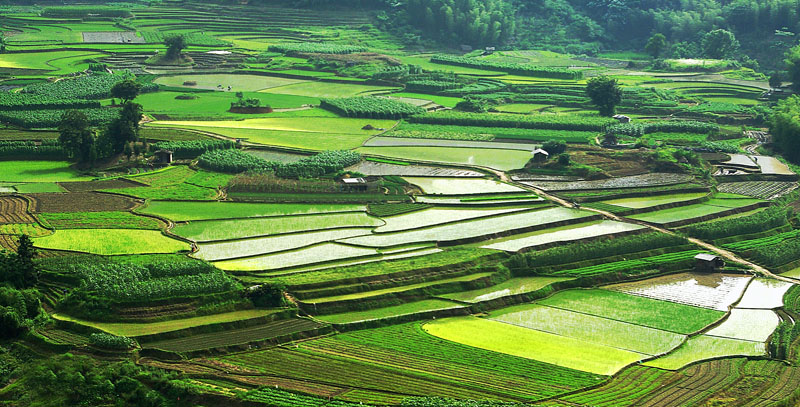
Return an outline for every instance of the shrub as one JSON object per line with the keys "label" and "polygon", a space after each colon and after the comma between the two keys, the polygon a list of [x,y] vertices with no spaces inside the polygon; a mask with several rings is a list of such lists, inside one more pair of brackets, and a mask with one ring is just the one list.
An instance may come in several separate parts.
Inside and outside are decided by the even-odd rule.
{"label": "shrub", "polygon": [[118,336],[105,333],[92,333],[89,337],[89,344],[101,348],[116,350],[126,350],[131,349],[137,346],[136,340],[123,336]]}
{"label": "shrub", "polygon": [[424,113],[424,109],[401,101],[387,98],[386,97],[358,97],[323,99],[321,102],[320,107],[348,117],[358,117],[380,119],[398,119],[412,115]]}
{"label": "shrub", "polygon": [[173,151],[175,157],[180,159],[197,157],[208,151],[228,149],[232,149],[236,146],[232,141],[216,139],[207,139],[205,140],[173,141],[166,141],[155,143],[154,147],[158,149],[164,149]]}

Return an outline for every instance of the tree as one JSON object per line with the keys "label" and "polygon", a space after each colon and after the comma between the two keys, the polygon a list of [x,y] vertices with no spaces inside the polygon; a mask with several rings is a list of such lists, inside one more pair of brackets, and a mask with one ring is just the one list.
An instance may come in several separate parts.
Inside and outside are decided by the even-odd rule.
{"label": "tree", "polygon": [[789,50],[785,55],[786,57],[785,62],[787,66],[787,72],[788,80],[792,82],[792,86],[796,91],[800,92],[800,45],[797,45]]}
{"label": "tree", "polygon": [[36,254],[36,251],[31,240],[28,235],[23,234],[19,238],[19,245],[17,249],[16,264],[17,272],[19,276],[19,280],[21,284],[16,287],[20,288],[26,288],[33,287],[38,281],[39,274],[33,261]]}
{"label": "tree", "polygon": [[773,111],[770,121],[770,132],[773,136],[775,142],[779,147],[786,158],[796,163],[800,162],[800,96],[794,95],[777,104]]}
{"label": "tree", "polygon": [[567,145],[565,141],[561,140],[549,140],[542,145],[542,149],[548,152],[551,157],[555,156],[562,153],[566,151]]}
{"label": "tree", "polygon": [[111,141],[114,153],[124,152],[125,144],[139,140],[139,123],[142,119],[142,105],[128,101],[120,111],[120,115],[109,124],[107,130],[107,134]]}
{"label": "tree", "polygon": [[591,78],[587,83],[586,92],[588,96],[599,109],[599,114],[603,116],[613,116],[615,113],[615,107],[622,101],[622,91],[616,79],[611,78],[607,76],[602,75]]}
{"label": "tree", "polygon": [[716,29],[705,34],[702,39],[701,44],[703,53],[706,57],[716,59],[722,59],[731,57],[739,48],[739,43],[732,32],[722,29]]}
{"label": "tree", "polygon": [[780,88],[782,84],[783,80],[783,74],[780,72],[774,72],[769,78],[769,84],[770,88],[775,89]]}
{"label": "tree", "polygon": [[656,33],[648,40],[644,48],[645,51],[654,58],[658,58],[663,51],[667,48],[667,44],[666,37],[660,33]]}
{"label": "tree", "polygon": [[131,101],[137,97],[140,92],[142,87],[139,83],[131,79],[127,79],[114,85],[111,89],[111,96],[113,97],[122,99],[126,103]]}
{"label": "tree", "polygon": [[59,142],[62,147],[67,153],[69,157],[77,159],[79,161],[85,161],[90,155],[93,142],[93,138],[88,117],[82,112],[74,110],[69,110],[64,113],[58,126],[59,134]]}
{"label": "tree", "polygon": [[184,35],[173,35],[165,38],[164,42],[167,47],[166,57],[169,59],[179,59],[180,57],[181,51],[187,47],[187,44]]}

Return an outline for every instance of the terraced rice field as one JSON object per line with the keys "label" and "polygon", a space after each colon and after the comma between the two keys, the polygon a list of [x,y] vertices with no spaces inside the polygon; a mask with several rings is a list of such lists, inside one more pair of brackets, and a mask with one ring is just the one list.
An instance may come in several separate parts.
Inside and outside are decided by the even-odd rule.
{"label": "terraced rice field", "polygon": [[686,343],[674,351],[665,356],[644,363],[645,366],[655,367],[670,370],[677,370],[691,363],[707,359],[729,356],[762,356],[765,352],[765,346],[763,342],[757,342],[700,335],[689,339]]}
{"label": "terraced rice field", "polygon": [[537,301],[541,305],[594,315],[623,322],[631,323],[681,334],[688,334],[696,332],[724,317],[724,312],[710,309],[685,305],[673,302],[658,300],[615,292],[601,289],[590,289],[588,290],[569,290],[560,292],[550,297]]}
{"label": "terraced rice field", "polygon": [[383,176],[389,175],[427,177],[467,177],[480,178],[485,176],[484,174],[473,170],[429,166],[408,164],[404,165],[367,161],[366,160],[348,168],[348,170],[361,173],[366,175]]}
{"label": "terraced rice field", "polygon": [[[218,85],[222,85],[224,90],[228,91],[228,86],[231,86],[230,92],[246,91],[250,92],[263,90],[292,84],[307,83],[307,81],[277,77],[257,75],[206,74],[201,75],[185,75],[163,76],[160,77],[154,82],[163,85],[177,87],[184,87],[198,89],[219,90]],[[185,84],[185,82],[194,82],[197,84]]]}
{"label": "terraced rice field", "polygon": [[523,189],[512,185],[497,181],[486,179],[439,178],[423,177],[404,177],[405,180],[412,184],[419,186],[425,194],[436,195],[460,195],[479,194],[502,193],[521,193],[528,192]]}
{"label": "terraced rice field", "polygon": [[215,261],[255,256],[284,251],[298,249],[303,247],[350,237],[368,235],[372,232],[370,228],[349,228],[333,229],[317,231],[302,231],[298,233],[236,240],[205,243],[198,244],[198,251],[192,256],[208,261]]}
{"label": "terraced rice field", "polygon": [[765,174],[788,175],[793,175],[794,173],[788,166],[779,160],[774,157],[766,156],[755,156],[753,157],[761,169],[761,173]]}
{"label": "terraced rice field", "polygon": [[379,86],[356,84],[348,84],[325,82],[311,82],[307,83],[299,83],[270,88],[266,91],[270,93],[303,96],[319,98],[335,98],[342,97],[361,96],[389,90],[397,90],[397,88],[390,88]]}
{"label": "terraced rice field", "polygon": [[186,318],[144,323],[124,322],[100,322],[84,320],[78,318],[74,318],[63,314],[51,314],[54,319],[69,321],[101,330],[115,335],[133,337],[157,334],[206,325],[231,322],[263,317],[278,312],[274,309],[252,309],[216,314]]}
{"label": "terraced rice field", "polygon": [[355,148],[360,146],[368,137],[378,134],[381,130],[361,130],[365,125],[370,124],[376,128],[391,128],[397,122],[390,120],[343,118],[333,117],[316,117],[312,120],[299,120],[293,117],[281,118],[268,118],[248,119],[237,121],[159,121],[152,124],[170,128],[182,128],[210,132],[233,138],[243,139],[253,143],[305,149],[318,151]]}
{"label": "terraced rice field", "polygon": [[476,281],[490,276],[494,273],[488,272],[478,273],[462,276],[430,281],[381,289],[356,293],[316,298],[311,299],[305,302],[316,304],[320,304],[341,301],[346,301],[359,300],[382,295],[426,288],[442,284]]}
{"label": "terraced rice field", "polygon": [[712,199],[704,203],[684,206],[629,216],[629,218],[652,223],[665,225],[697,219],[701,218],[712,217],[721,213],[756,204],[763,201],[753,199]]}
{"label": "terraced rice field", "polygon": [[93,178],[80,175],[77,171],[71,168],[69,162],[59,161],[0,161],[0,181],[11,182],[50,182],[73,181],[87,181]]}
{"label": "terraced rice field", "polygon": [[768,278],[757,277],[748,285],[740,301],[736,304],[736,308],[743,309],[773,309],[781,307],[784,305],[783,299],[784,295],[793,284]]}
{"label": "terraced rice field", "polygon": [[384,222],[377,218],[372,217],[362,212],[354,212],[350,213],[339,213],[293,216],[271,217],[242,219],[195,221],[178,225],[173,230],[174,234],[199,242],[240,239],[288,233],[351,227],[371,227],[383,225]]}
{"label": "terraced rice field", "polygon": [[636,188],[679,184],[694,181],[693,177],[689,175],[669,173],[652,173],[640,175],[613,178],[604,180],[584,181],[557,182],[547,181],[525,181],[523,183],[532,185],[547,191],[568,191],[621,188]]}
{"label": "terraced rice field", "polygon": [[600,345],[587,341],[571,338],[486,319],[471,317],[461,317],[437,320],[423,325],[425,332],[437,337],[462,344],[505,354],[532,359],[551,364],[601,375],[611,375],[628,365],[644,358],[643,354],[622,350]]}
{"label": "terraced rice field", "polygon": [[733,308],[728,318],[719,325],[708,331],[704,334],[711,336],[743,340],[755,342],[765,342],[774,331],[780,321],[777,314],[771,310],[751,309],[745,309]]}
{"label": "terraced rice field", "polygon": [[474,148],[434,147],[361,147],[356,150],[360,154],[414,161],[435,162],[458,165],[466,165],[490,168],[505,171],[522,168],[531,159],[530,152],[526,151],[496,149]]}
{"label": "terraced rice field", "polygon": [[742,295],[751,277],[747,275],[710,274],[690,273],[677,274],[649,279],[636,282],[613,285],[605,287],[607,289],[638,296],[723,311],[727,311],[729,307],[738,301]]}
{"label": "terraced rice field", "polygon": [[160,231],[123,229],[66,229],[57,231],[52,235],[34,239],[34,245],[39,248],[72,251],[104,255],[135,254],[164,253],[172,253],[191,250],[188,243],[164,236]]}
{"label": "terraced rice field", "polygon": [[680,345],[685,338],[684,335],[581,313],[532,304],[506,308],[490,313],[490,318],[493,320],[566,337],[633,352],[650,355],[662,354]]}
{"label": "terraced rice field", "polygon": [[[287,363],[297,366],[288,377],[298,379],[313,380],[316,386],[346,386],[360,397],[370,397],[376,400],[386,400],[384,391],[395,393],[401,388],[402,395],[456,395],[459,390],[470,395],[478,392],[496,399],[531,401],[560,394],[599,382],[602,377],[541,362],[483,350],[439,339],[425,333],[414,323],[371,330],[365,330],[304,342],[298,351],[272,350],[223,357],[220,361],[268,373]],[[313,362],[321,362],[332,371],[313,372]],[[364,367],[373,377],[359,373]],[[404,376],[396,373],[399,368],[405,369]],[[412,371],[405,370],[409,366],[415,366]]]}
{"label": "terraced rice field", "polygon": [[404,146],[409,147],[442,147],[465,148],[477,148],[498,149],[527,151],[532,152],[541,146],[539,144],[525,143],[502,142],[484,141],[454,140],[427,139],[419,138],[389,137],[379,136],[370,139],[363,145],[366,147],[400,147]]}
{"label": "terraced rice field", "polygon": [[207,333],[180,338],[143,343],[143,348],[153,348],[176,352],[189,352],[217,348],[222,348],[246,344],[257,341],[264,341],[320,328],[325,325],[308,319],[292,319],[279,320],[246,328],[225,330],[220,332]]}
{"label": "terraced rice field", "polygon": [[501,250],[512,252],[517,252],[524,249],[528,249],[543,245],[547,245],[558,242],[566,242],[575,240],[584,239],[630,232],[643,229],[643,226],[608,220],[603,220],[585,224],[571,225],[558,228],[552,228],[520,235],[515,235],[491,241],[482,247],[490,249]]}
{"label": "terraced rice field", "polygon": [[331,262],[346,259],[353,259],[379,255],[375,249],[357,247],[333,243],[323,243],[318,245],[291,251],[252,257],[244,259],[217,261],[213,263],[219,268],[225,270],[252,271],[274,270],[302,266],[319,263]]}
{"label": "terraced rice field", "polygon": [[540,277],[524,277],[512,278],[501,283],[486,288],[439,295],[439,297],[462,302],[472,303],[476,303],[493,300],[499,298],[532,292],[548,286],[549,285],[558,282],[571,280],[570,278],[560,277]]}
{"label": "terraced rice field", "polygon": [[362,311],[356,311],[334,314],[317,316],[316,318],[323,321],[336,324],[344,324],[369,320],[373,320],[434,311],[458,309],[464,308],[465,306],[454,302],[437,299],[430,299],[393,306]]}
{"label": "terraced rice field", "polygon": [[366,205],[338,204],[299,204],[222,202],[154,201],[149,202],[146,206],[138,209],[139,212],[163,217],[176,221],[208,220],[275,216],[306,215],[324,213],[351,212],[362,212],[366,210]]}
{"label": "terraced rice field", "polygon": [[704,193],[683,193],[679,194],[674,194],[659,196],[651,196],[632,198],[613,199],[613,200],[602,201],[603,203],[635,209],[645,208],[662,205],[682,202],[697,199],[707,195]]}
{"label": "terraced rice field", "polygon": [[774,181],[746,181],[742,182],[727,182],[719,184],[717,188],[718,192],[739,194],[767,200],[775,199],[788,193],[798,188],[798,182]]}
{"label": "terraced rice field", "polygon": [[524,207],[472,209],[470,208],[440,208],[434,207],[410,213],[381,218],[385,221],[385,225],[379,226],[375,228],[375,232],[380,233],[384,233],[428,227],[436,225],[500,215],[505,214],[523,211],[529,209]]}
{"label": "terraced rice field", "polygon": [[474,239],[507,233],[516,230],[522,231],[540,227],[549,224],[592,216],[590,213],[564,208],[552,208],[535,211],[529,211],[514,213],[483,219],[472,220],[404,232],[386,233],[372,236],[351,238],[342,240],[343,243],[372,247],[387,247],[414,243],[452,241],[467,239]]}

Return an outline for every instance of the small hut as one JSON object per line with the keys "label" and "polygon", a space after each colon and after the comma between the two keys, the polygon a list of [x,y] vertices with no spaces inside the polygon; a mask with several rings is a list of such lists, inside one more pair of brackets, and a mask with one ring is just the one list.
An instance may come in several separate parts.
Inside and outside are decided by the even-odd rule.
{"label": "small hut", "polygon": [[173,156],[174,152],[170,150],[162,149],[160,149],[154,153],[155,158],[156,156],[156,161],[157,163],[168,164],[172,162],[173,160]]}
{"label": "small hut", "polygon": [[694,257],[695,261],[695,270],[699,272],[713,272],[718,271],[725,266],[725,262],[720,256],[706,253],[700,253]]}
{"label": "small hut", "polygon": [[630,117],[625,115],[618,114],[613,116],[613,118],[617,120],[620,123],[629,123],[631,122],[631,118]]}
{"label": "small hut", "polygon": [[341,181],[343,185],[345,191],[365,192],[368,190],[368,185],[367,181],[363,178],[343,178]]}
{"label": "small hut", "polygon": [[537,163],[546,162],[549,157],[549,153],[545,150],[539,148],[535,150],[531,151],[533,162]]}

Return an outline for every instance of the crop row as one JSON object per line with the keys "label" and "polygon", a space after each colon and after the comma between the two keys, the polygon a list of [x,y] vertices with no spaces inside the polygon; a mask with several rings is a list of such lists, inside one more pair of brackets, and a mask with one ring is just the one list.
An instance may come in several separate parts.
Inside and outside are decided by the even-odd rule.
{"label": "crop row", "polygon": [[791,231],[768,236],[762,238],[740,241],[723,245],[724,248],[736,251],[741,251],[754,249],[760,247],[773,245],[782,243],[784,240],[797,239],[800,235],[800,230],[791,230]]}
{"label": "crop row", "polygon": [[387,98],[363,96],[364,97],[357,97],[322,99],[320,107],[348,117],[356,117],[380,119],[400,119],[412,115],[426,112],[423,108],[397,100]]}
{"label": "crop row", "polygon": [[797,182],[773,181],[747,181],[743,182],[737,182],[723,183],[718,185],[717,189],[721,192],[739,194],[750,196],[763,199],[772,199],[783,195],[797,188]]}
{"label": "crop row", "polygon": [[[60,109],[36,110],[17,110],[9,111],[0,109],[0,121],[13,125],[25,128],[54,128],[58,126],[62,117],[66,110]],[[79,110],[89,118],[90,125],[97,126],[107,124],[119,116],[119,109],[109,108],[91,108]]]}
{"label": "crop row", "polygon": [[333,338],[323,338],[309,343],[305,346],[324,353],[332,353],[345,357],[368,361],[379,364],[385,364],[400,368],[408,366],[413,366],[417,369],[454,379],[469,378],[469,381],[485,389],[487,393],[506,394],[516,397],[534,399],[553,394],[553,388],[534,379],[526,378],[504,374],[478,367],[464,365],[445,360],[416,355],[411,353],[395,351],[384,347],[359,343],[352,341]]}
{"label": "crop row", "polygon": [[550,266],[639,252],[655,249],[682,245],[686,243],[685,239],[678,236],[659,233],[649,233],[630,236],[626,236],[608,240],[606,239],[562,245],[548,249],[515,255],[510,264],[521,269],[527,269],[546,266]]}
{"label": "crop row", "polygon": [[211,139],[203,139],[201,140],[173,141],[162,141],[154,144],[154,147],[158,149],[164,149],[173,151],[175,157],[180,159],[197,157],[208,151],[222,149],[229,149],[234,148],[235,144],[232,142],[227,140]]}
{"label": "crop row", "polygon": [[61,159],[66,157],[66,154],[56,139],[47,139],[38,144],[32,141],[0,141],[0,157],[19,159],[23,157],[33,157],[47,159]]}
{"label": "crop row", "polygon": [[555,394],[596,384],[604,379],[593,374],[553,365],[542,362],[489,351],[437,338],[426,333],[419,324],[403,324],[372,330],[362,330],[338,336],[336,340],[347,341],[382,348],[402,354],[408,354],[462,366],[468,369],[484,369],[499,375],[521,378],[532,378],[541,385],[549,387],[548,394]]}
{"label": "crop row", "polygon": [[762,232],[781,226],[787,223],[789,215],[786,208],[774,206],[765,210],[748,216],[697,224],[686,227],[682,230],[689,235],[697,238],[709,240],[732,236]]}
{"label": "crop row", "polygon": [[411,137],[462,140],[516,139],[536,141],[561,140],[571,143],[586,143],[588,139],[594,137],[595,133],[588,131],[545,130],[539,129],[535,130],[522,128],[492,127],[447,125],[403,123],[398,130],[383,134],[387,136],[397,137],[399,132],[401,137],[406,136]]}
{"label": "crop row", "polygon": [[88,5],[84,6],[57,6],[44,8],[41,13],[41,16],[45,17],[66,18],[83,18],[92,15],[107,17],[119,17],[124,18],[131,17],[130,9],[122,7],[98,5]]}
{"label": "crop row", "polygon": [[657,268],[664,265],[690,260],[701,251],[695,250],[689,250],[663,254],[655,256],[638,259],[620,261],[560,271],[553,273],[555,275],[589,276],[614,272]]}
{"label": "crop row", "polygon": [[178,263],[160,262],[144,264],[75,264],[72,270],[82,282],[79,292],[92,293],[118,301],[143,301],[178,296],[205,294],[234,290],[239,286],[231,277],[207,264],[191,262],[187,263]]}
{"label": "crop row", "polygon": [[777,244],[757,247],[751,251],[751,257],[754,261],[767,267],[774,267],[781,266],[800,259],[800,239],[787,239]]}
{"label": "crop row", "polygon": [[527,64],[509,63],[494,61],[487,59],[480,59],[460,56],[444,55],[439,54],[431,57],[430,61],[434,63],[469,67],[476,68],[483,68],[493,70],[501,70],[509,73],[528,76],[561,79],[580,79],[583,77],[582,72],[565,68],[536,66]]}
{"label": "crop row", "polygon": [[604,406],[610,406],[631,405],[639,399],[657,389],[676,375],[663,370],[638,366],[634,366],[624,370],[607,384],[598,388],[561,398],[560,400],[581,405]]}
{"label": "crop row", "polygon": [[275,175],[282,178],[311,178],[338,171],[348,166],[358,163],[361,159],[360,154],[347,150],[325,151],[313,156],[305,158],[295,162],[287,163],[268,161],[235,149],[210,150],[199,157],[198,163],[201,167],[215,171],[231,173],[239,173],[249,171],[274,171]]}
{"label": "crop row", "polygon": [[446,111],[408,117],[409,122],[413,123],[489,127],[523,128],[530,129],[566,130],[585,131],[600,131],[605,126],[613,122],[613,119],[594,116],[560,115],[511,115]]}
{"label": "crop row", "polygon": [[194,335],[186,337],[165,340],[144,344],[143,347],[160,349],[177,352],[187,352],[235,345],[246,344],[250,342],[275,338],[281,336],[319,328],[322,324],[306,319],[285,319],[271,322],[251,327]]}
{"label": "crop row", "polygon": [[354,407],[364,405],[361,403],[351,403],[343,401],[333,400],[290,392],[267,386],[255,390],[251,390],[241,395],[241,398],[246,401],[261,403],[273,407],[295,407],[299,406],[310,407]]}
{"label": "crop row", "polygon": [[258,370],[263,373],[296,379],[307,380],[329,385],[354,387],[377,391],[400,392],[410,395],[427,394],[454,397],[480,398],[484,395],[480,390],[467,388],[456,383],[448,383],[437,380],[430,376],[417,373],[408,370],[400,371],[363,362],[347,360],[307,351],[301,346],[298,350],[276,349],[232,355],[222,358],[227,362]]}
{"label": "crop row", "polygon": [[319,43],[306,42],[302,43],[286,43],[270,45],[267,50],[271,52],[288,53],[313,53],[336,54],[347,54],[367,51],[367,47],[350,45],[323,43]]}
{"label": "crop row", "polygon": [[[181,34],[188,45],[201,46],[228,46],[230,43],[213,36],[194,32],[196,33],[185,33]],[[143,38],[146,43],[161,43],[171,34],[158,31],[143,31],[141,33]]]}
{"label": "crop row", "polygon": [[620,123],[607,126],[605,130],[606,134],[620,135],[639,138],[648,133],[666,132],[707,134],[719,132],[719,125],[712,123],[694,121],[672,120],[668,121],[659,121],[640,124],[632,123]]}

